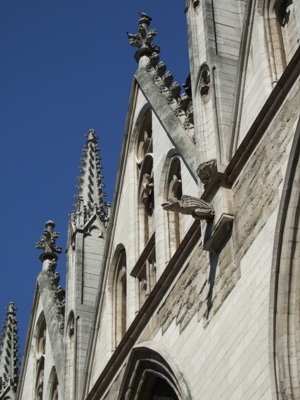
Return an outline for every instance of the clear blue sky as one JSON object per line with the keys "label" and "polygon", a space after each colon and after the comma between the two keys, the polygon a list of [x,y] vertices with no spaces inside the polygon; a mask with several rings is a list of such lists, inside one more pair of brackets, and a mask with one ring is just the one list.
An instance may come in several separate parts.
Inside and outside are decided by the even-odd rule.
{"label": "clear blue sky", "polygon": [[[84,142],[84,134],[91,128],[95,129],[100,141],[104,178],[106,185],[107,201],[112,201],[116,174],[132,80],[137,65],[133,57],[135,50],[129,45],[126,32],[137,33],[138,10],[145,12],[153,18],[151,26],[159,31],[153,42],[161,47],[161,58],[181,85],[189,74],[186,29],[184,9],[185,1],[171,0],[17,0],[0,0],[0,119],[1,145],[0,169],[1,187],[1,227],[0,232],[1,266],[0,317],[5,315],[5,307],[12,299],[18,308],[19,332],[22,352],[27,330],[36,279],[42,267],[35,245],[43,232],[45,220],[52,219],[56,224],[56,229],[60,234],[57,244],[65,249],[68,220],[68,215],[75,201],[77,179]],[[65,254],[59,256],[57,271],[63,276],[65,272]]]}

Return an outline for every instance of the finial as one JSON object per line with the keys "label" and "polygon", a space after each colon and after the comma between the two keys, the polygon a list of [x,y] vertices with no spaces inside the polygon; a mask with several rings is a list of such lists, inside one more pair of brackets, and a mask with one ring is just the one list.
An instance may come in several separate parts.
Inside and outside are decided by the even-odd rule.
{"label": "finial", "polygon": [[88,132],[88,133],[85,134],[85,137],[87,137],[88,141],[92,140],[95,141],[96,141],[100,138],[95,134],[95,130],[94,129],[90,129]]}
{"label": "finial", "polygon": [[5,307],[8,311],[7,315],[8,314],[15,314],[15,311],[17,311],[17,309],[14,304],[15,303],[11,301],[8,306]]}
{"label": "finial", "polygon": [[161,49],[156,45],[152,44],[152,41],[155,36],[157,32],[156,29],[152,29],[148,30],[152,18],[142,12],[138,12],[141,17],[138,22],[139,33],[135,34],[131,34],[127,32],[127,35],[129,39],[130,45],[138,48],[134,56],[135,60],[139,63],[141,56],[151,56],[154,52],[159,53]]}
{"label": "finial", "polygon": [[40,255],[40,259],[43,263],[44,260],[49,259],[49,260],[53,259],[57,260],[58,256],[54,253],[60,253],[62,252],[62,248],[58,246],[56,246],[56,240],[59,236],[59,232],[53,232],[53,227],[54,229],[55,225],[53,221],[50,220],[46,222],[44,232],[40,239],[40,241],[36,243],[36,248],[44,250],[44,253]]}

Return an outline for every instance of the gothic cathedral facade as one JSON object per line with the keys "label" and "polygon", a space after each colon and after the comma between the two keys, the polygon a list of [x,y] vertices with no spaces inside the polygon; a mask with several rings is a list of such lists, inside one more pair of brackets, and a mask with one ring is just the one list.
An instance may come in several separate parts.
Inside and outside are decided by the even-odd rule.
{"label": "gothic cathedral facade", "polygon": [[300,46],[300,4],[298,0],[186,0],[186,12],[191,73],[182,91],[159,57],[159,47],[153,43],[155,34],[148,15],[140,13],[139,32],[128,36],[137,64],[126,123],[115,193],[112,206],[104,201],[98,138],[92,129],[86,135],[76,210],[71,214],[68,231],[66,289],[59,286],[59,276],[55,269],[59,249],[53,221],[48,221],[38,246],[41,251],[42,271],[38,276],[25,350],[18,385],[14,349],[15,307],[9,304],[0,357],[0,399],[35,400],[171,400],[300,399],[300,161]]}

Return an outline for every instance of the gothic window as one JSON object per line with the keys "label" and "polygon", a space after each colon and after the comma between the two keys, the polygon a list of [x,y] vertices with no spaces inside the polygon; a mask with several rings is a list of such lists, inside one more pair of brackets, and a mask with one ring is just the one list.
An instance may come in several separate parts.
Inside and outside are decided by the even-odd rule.
{"label": "gothic window", "polygon": [[50,395],[50,400],[58,400],[58,381],[56,372],[55,372]]}
{"label": "gothic window", "polygon": [[278,4],[278,1],[270,0],[267,9],[264,11],[267,13],[266,18],[266,33],[267,39],[268,53],[270,65],[272,84],[276,83],[280,77],[286,65],[286,59],[283,38],[281,24],[281,18],[278,18],[278,14],[276,11],[276,4]]}
{"label": "gothic window", "polygon": [[45,361],[46,339],[46,323],[44,317],[43,318],[39,328],[36,340],[36,373],[35,396],[35,400],[43,400],[44,382],[44,371]]}
{"label": "gothic window", "polygon": [[142,162],[146,154],[151,153],[152,153],[153,149],[152,140],[152,113],[150,109],[146,114],[141,124],[138,135],[137,146],[137,158],[139,165]]}
{"label": "gothic window", "polygon": [[153,160],[152,155],[148,154],[144,158],[141,168],[140,172],[139,191],[139,202],[141,210],[142,225],[144,232],[143,238],[146,245],[152,233],[153,229],[153,221],[154,199],[154,191],[153,168]]}
{"label": "gothic window", "polygon": [[74,317],[74,313],[72,310],[69,316],[68,327],[68,335],[71,340],[74,336],[75,324]]}
{"label": "gothic window", "polygon": [[[167,176],[165,191],[165,200],[172,198],[181,199],[182,195],[181,169],[179,156],[174,156],[171,160],[168,171]],[[170,252],[171,257],[175,251],[178,247],[180,243],[181,239],[181,234],[182,226],[181,216],[178,211],[167,211],[168,226],[167,228]]]}
{"label": "gothic window", "polygon": [[67,348],[65,363],[66,363],[66,367],[69,372],[69,378],[67,382],[65,382],[65,387],[68,391],[69,389],[70,397],[71,399],[72,397],[73,391],[72,382],[74,382],[76,364],[75,339],[75,318],[74,313],[72,310],[69,314],[68,323],[67,321],[66,338],[66,350]]}
{"label": "gothic window", "polygon": [[117,260],[114,272],[113,283],[113,304],[114,326],[114,337],[115,347],[120,342],[126,331],[126,301],[127,281],[126,254],[125,249],[122,249],[119,254]]}
{"label": "gothic window", "polygon": [[272,84],[273,87],[280,78],[287,65],[292,58],[299,45],[299,25],[297,20],[294,5],[294,0],[258,0],[258,10],[259,14],[263,13],[264,17],[265,39],[269,68]]}
{"label": "gothic window", "polygon": [[138,290],[138,296],[139,310],[146,300],[154,286],[156,282],[156,268],[155,243],[155,236],[153,235],[147,244],[135,266],[130,275],[136,278]]}
{"label": "gothic window", "polygon": [[156,267],[155,252],[153,251],[149,256],[146,261],[142,268],[138,274],[137,277],[139,285],[139,303],[140,309],[149,295],[152,289],[155,284],[156,271]]}
{"label": "gothic window", "polygon": [[153,149],[152,140],[152,114],[150,109],[146,114],[141,124],[137,139],[136,152],[138,176],[138,183],[139,191],[138,195],[140,227],[141,237],[142,241],[141,246],[145,245],[151,236],[153,229],[154,192],[153,167],[153,158],[152,153]]}

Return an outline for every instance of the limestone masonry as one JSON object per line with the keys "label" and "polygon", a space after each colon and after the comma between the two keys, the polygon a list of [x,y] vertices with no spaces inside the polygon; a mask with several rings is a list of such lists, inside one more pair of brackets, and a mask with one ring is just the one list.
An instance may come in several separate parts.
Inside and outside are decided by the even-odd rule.
{"label": "limestone masonry", "polygon": [[140,12],[137,33],[127,33],[137,65],[129,106],[113,205],[104,201],[102,166],[97,134],[91,129],[86,135],[75,210],[70,215],[68,231],[66,289],[60,286],[56,263],[61,250],[56,244],[58,234],[52,221],[47,221],[37,246],[40,252],[41,271],[38,275],[25,350],[19,376],[18,370],[16,306],[9,304],[0,345],[0,400],[197,400],[300,399],[300,124],[299,120],[300,108],[300,4],[298,0],[186,0],[185,10],[187,22],[190,72],[183,89],[175,80],[160,57],[155,20]]}

